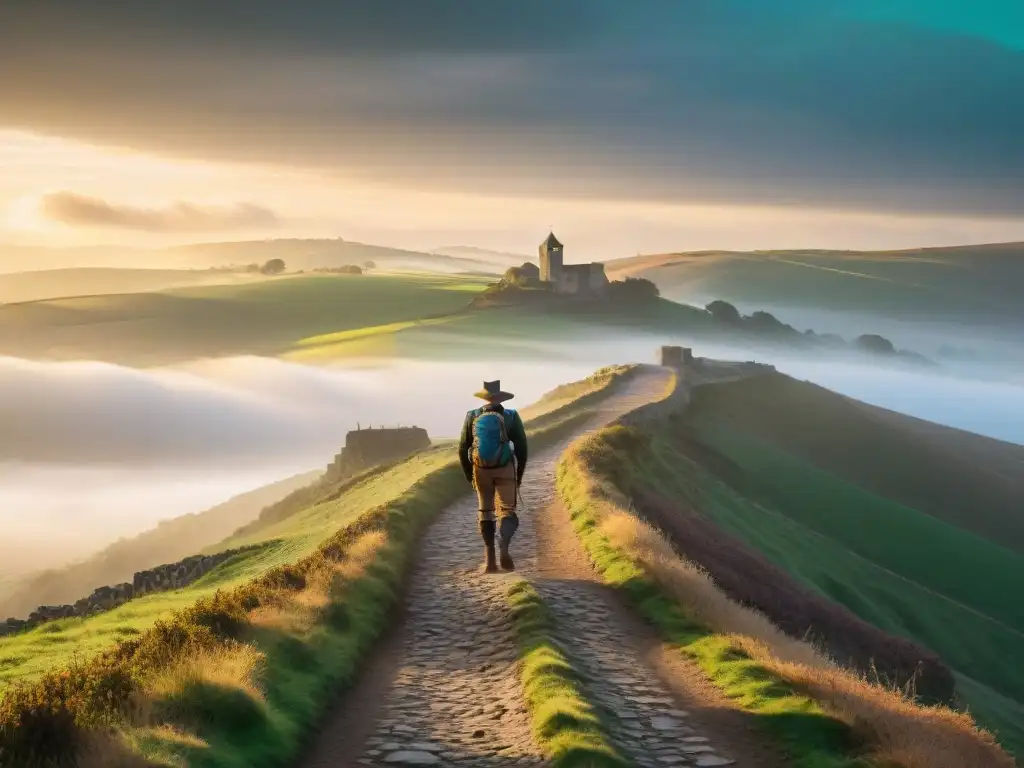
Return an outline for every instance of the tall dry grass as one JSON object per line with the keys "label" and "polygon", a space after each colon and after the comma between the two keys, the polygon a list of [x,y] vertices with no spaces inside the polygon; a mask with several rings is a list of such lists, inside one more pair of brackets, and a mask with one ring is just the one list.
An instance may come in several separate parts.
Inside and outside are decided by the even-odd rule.
{"label": "tall dry grass", "polygon": [[245,693],[255,700],[262,700],[263,696],[258,683],[265,657],[256,647],[242,643],[233,643],[229,645],[201,649],[187,655],[154,675],[147,688],[147,694],[154,699],[172,700],[198,685],[213,685],[227,689],[236,689]]}
{"label": "tall dry grass", "polygon": [[294,592],[281,594],[278,599],[265,603],[249,613],[249,621],[253,626],[299,634],[312,630],[322,616],[323,611],[331,604],[333,595],[347,583],[359,578],[387,543],[386,534],[378,529],[363,534],[349,546],[339,561],[324,561],[321,567],[307,575],[305,585],[302,589]]}
{"label": "tall dry grass", "polygon": [[[810,644],[788,636],[762,614],[733,601],[716,586],[705,570],[679,556],[661,533],[613,502],[604,502],[600,530],[613,545],[625,553],[694,618],[716,632],[730,636],[733,642],[759,663],[822,705],[829,713],[850,724],[873,748],[873,759],[905,768],[1014,768],[1015,762],[996,742],[992,734],[978,727],[970,716],[942,706],[920,706],[903,692],[876,684],[836,664]],[[606,499],[618,494],[602,493]]]}

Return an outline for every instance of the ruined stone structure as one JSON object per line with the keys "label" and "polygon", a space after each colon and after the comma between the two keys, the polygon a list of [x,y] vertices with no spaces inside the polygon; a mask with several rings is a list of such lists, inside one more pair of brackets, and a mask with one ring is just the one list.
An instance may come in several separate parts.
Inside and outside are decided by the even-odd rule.
{"label": "ruined stone structure", "polygon": [[412,453],[430,447],[431,442],[426,430],[418,427],[374,428],[365,429],[360,428],[347,433],[345,446],[328,467],[325,480],[336,481],[378,465],[392,462],[404,458]]}
{"label": "ruined stone structure", "polygon": [[609,282],[602,263],[574,264],[568,265],[564,264],[564,247],[551,232],[549,235],[539,247],[540,263],[540,279],[553,285],[554,293],[587,296],[599,296],[604,294]]}
{"label": "ruined stone structure", "polygon": [[675,346],[662,346],[660,349],[660,364],[669,367],[679,367],[690,366],[694,364],[694,359],[692,349],[687,347]]}
{"label": "ruined stone structure", "polygon": [[175,563],[162,565],[152,569],[135,573],[132,582],[96,588],[91,595],[77,601],[74,605],[40,606],[25,619],[9,618],[0,624],[0,636],[31,629],[45,622],[66,618],[85,617],[113,609],[132,599],[152,593],[182,588],[196,581],[227,559],[256,548],[260,545],[249,547],[233,549],[210,555],[195,555]]}

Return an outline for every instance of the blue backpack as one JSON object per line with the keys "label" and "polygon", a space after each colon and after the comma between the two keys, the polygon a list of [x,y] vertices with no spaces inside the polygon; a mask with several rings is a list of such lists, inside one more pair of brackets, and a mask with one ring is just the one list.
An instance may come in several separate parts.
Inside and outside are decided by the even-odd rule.
{"label": "blue backpack", "polygon": [[506,409],[503,414],[495,410],[481,409],[474,418],[472,426],[473,436],[472,461],[475,466],[487,468],[505,467],[512,460],[513,453],[508,434],[506,419],[515,419],[515,410]]}

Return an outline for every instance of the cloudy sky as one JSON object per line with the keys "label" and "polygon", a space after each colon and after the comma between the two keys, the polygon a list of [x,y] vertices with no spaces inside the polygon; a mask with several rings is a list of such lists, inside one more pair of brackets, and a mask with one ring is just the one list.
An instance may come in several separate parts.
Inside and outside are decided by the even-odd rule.
{"label": "cloudy sky", "polygon": [[421,249],[457,243],[531,251],[550,225],[582,255],[604,257],[672,248],[887,247],[1024,239],[1024,6],[1017,0],[574,0],[483,3],[472,0],[320,0],[247,3],[11,0],[0,5],[0,242],[45,244],[158,243],[274,236],[336,236]]}

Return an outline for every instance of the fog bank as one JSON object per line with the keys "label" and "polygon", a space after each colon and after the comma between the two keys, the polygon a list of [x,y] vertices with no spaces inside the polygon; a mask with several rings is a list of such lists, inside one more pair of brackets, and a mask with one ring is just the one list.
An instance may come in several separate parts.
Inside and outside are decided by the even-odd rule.
{"label": "fog bank", "polygon": [[236,494],[308,470],[326,466],[343,445],[346,431],[361,426],[419,425],[436,438],[457,436],[464,412],[477,403],[472,396],[484,379],[498,378],[516,394],[515,405],[525,406],[559,384],[588,375],[595,366],[584,361],[558,365],[509,361],[465,364],[398,362],[367,369],[319,368],[264,358],[248,357],[201,361],[177,368],[138,370],[100,363],[43,363],[0,357],[0,473],[0,578],[12,572],[52,565],[92,552],[119,537],[137,534],[164,519],[207,509]]}
{"label": "fog bank", "polygon": [[6,428],[0,431],[0,581],[14,570],[55,564],[66,558],[81,557],[122,536],[138,534],[163,519],[206,509],[236,494],[303,471],[325,466],[343,445],[345,432],[359,425],[419,425],[435,437],[456,437],[465,410],[477,404],[472,395],[484,379],[498,379],[517,396],[512,404],[522,408],[561,383],[581,378],[609,363],[653,361],[658,343],[692,344],[698,356],[769,362],[783,372],[881,407],[1024,445],[1024,387],[867,365],[853,358],[848,362],[823,362],[810,356],[698,343],[684,337],[621,334],[558,350],[558,360],[501,359],[474,361],[376,361],[373,367],[323,368],[253,357],[201,361],[173,369],[137,370],[99,363],[41,363],[0,357],[0,415]]}

